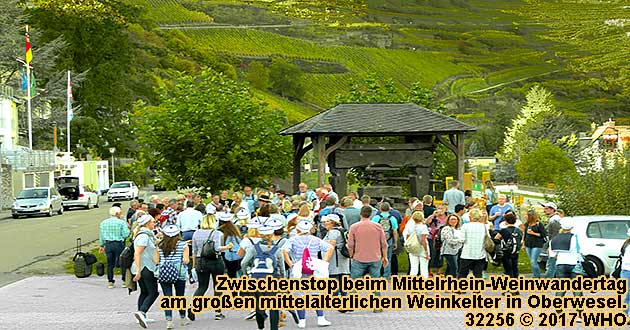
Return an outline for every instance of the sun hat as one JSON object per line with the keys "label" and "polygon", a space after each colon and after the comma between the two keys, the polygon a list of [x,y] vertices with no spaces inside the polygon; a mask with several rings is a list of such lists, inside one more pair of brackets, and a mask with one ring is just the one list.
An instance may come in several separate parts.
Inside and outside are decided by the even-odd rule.
{"label": "sun hat", "polygon": [[226,222],[230,222],[233,220],[233,216],[231,213],[227,212],[222,212],[218,214],[219,221]]}
{"label": "sun hat", "polygon": [[553,202],[540,202],[539,204],[544,207],[548,207],[553,209],[556,210],[558,209],[557,204]]}
{"label": "sun hat", "polygon": [[266,202],[270,203],[271,201],[271,200],[268,195],[262,195],[257,199],[260,201]]}
{"label": "sun hat", "polygon": [[280,221],[283,225],[283,226],[287,224],[287,220],[286,219],[283,215],[279,214],[271,214],[269,218],[272,219],[274,219]]}
{"label": "sun hat", "polygon": [[332,221],[338,224],[342,223],[341,222],[341,220],[338,215],[334,214],[328,214],[322,218],[322,221],[328,221],[326,220]]}
{"label": "sun hat", "polygon": [[212,215],[216,213],[216,207],[212,204],[208,204],[206,207],[206,213],[210,215]]}
{"label": "sun hat", "polygon": [[313,224],[309,219],[303,218],[299,220],[297,224],[297,229],[301,231],[302,232],[309,232],[313,226]]}
{"label": "sun hat", "polygon": [[286,218],[287,222],[287,223],[294,219],[298,217],[298,214],[296,213],[291,213],[289,214],[288,214]]}
{"label": "sun hat", "polygon": [[564,230],[568,230],[573,228],[573,220],[570,218],[563,218],[560,220],[561,228]]}
{"label": "sun hat", "polygon": [[179,226],[178,228],[177,226],[172,224],[163,228],[162,231],[165,235],[169,237],[173,237],[177,236],[180,232]]}
{"label": "sun hat", "polygon": [[247,228],[252,229],[256,229],[260,227],[261,225],[260,219],[257,217],[255,217],[251,219],[246,223]]}
{"label": "sun hat", "polygon": [[244,208],[243,208],[236,212],[236,214],[237,218],[242,220],[244,219],[248,219],[250,217],[250,213]]}
{"label": "sun hat", "polygon": [[275,230],[274,229],[273,227],[266,225],[264,225],[258,228],[258,230],[259,234],[264,235],[269,235],[273,234]]}
{"label": "sun hat", "polygon": [[272,227],[274,230],[281,229],[284,227],[284,223],[279,219],[278,218],[270,217],[269,220],[266,221],[264,225],[267,226]]}
{"label": "sun hat", "polygon": [[151,221],[152,221],[156,220],[150,215],[146,214],[142,216],[137,220],[138,225],[144,225]]}

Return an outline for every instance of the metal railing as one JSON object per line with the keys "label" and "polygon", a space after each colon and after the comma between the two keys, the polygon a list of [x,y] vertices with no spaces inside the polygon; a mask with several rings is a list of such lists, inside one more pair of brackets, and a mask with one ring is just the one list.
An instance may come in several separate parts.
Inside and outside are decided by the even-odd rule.
{"label": "metal railing", "polygon": [[52,170],[55,166],[55,158],[56,152],[45,150],[35,150],[20,149],[16,150],[0,150],[0,164],[10,164],[14,170],[24,171]]}

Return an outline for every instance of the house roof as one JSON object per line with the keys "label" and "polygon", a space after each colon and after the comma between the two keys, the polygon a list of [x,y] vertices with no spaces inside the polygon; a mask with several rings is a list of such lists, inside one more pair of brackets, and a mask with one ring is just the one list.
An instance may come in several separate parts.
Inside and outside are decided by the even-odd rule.
{"label": "house roof", "polygon": [[294,135],[303,134],[307,135],[326,134],[349,135],[421,135],[441,133],[451,133],[475,131],[475,128],[458,120],[419,106],[413,103],[395,104],[382,104],[341,104],[303,121],[280,132],[281,135]]}

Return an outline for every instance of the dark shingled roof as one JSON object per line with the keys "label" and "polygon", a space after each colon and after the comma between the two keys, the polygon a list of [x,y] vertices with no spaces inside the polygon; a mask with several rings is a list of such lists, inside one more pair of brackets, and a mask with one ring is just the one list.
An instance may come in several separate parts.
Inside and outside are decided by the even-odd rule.
{"label": "dark shingled roof", "polygon": [[283,135],[308,134],[345,134],[412,135],[465,132],[475,131],[477,129],[455,119],[411,103],[404,104],[341,104],[284,130],[279,133]]}

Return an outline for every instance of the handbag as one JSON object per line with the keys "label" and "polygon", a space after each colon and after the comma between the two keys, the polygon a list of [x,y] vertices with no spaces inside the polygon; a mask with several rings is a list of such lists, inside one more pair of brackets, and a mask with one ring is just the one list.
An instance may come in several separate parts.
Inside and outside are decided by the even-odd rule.
{"label": "handbag", "polygon": [[414,232],[409,237],[404,243],[404,247],[409,254],[418,255],[422,252],[422,247],[418,239],[418,235]]}
{"label": "handbag", "polygon": [[487,253],[493,253],[495,249],[495,244],[491,237],[490,236],[487,230],[484,238],[484,248]]}

